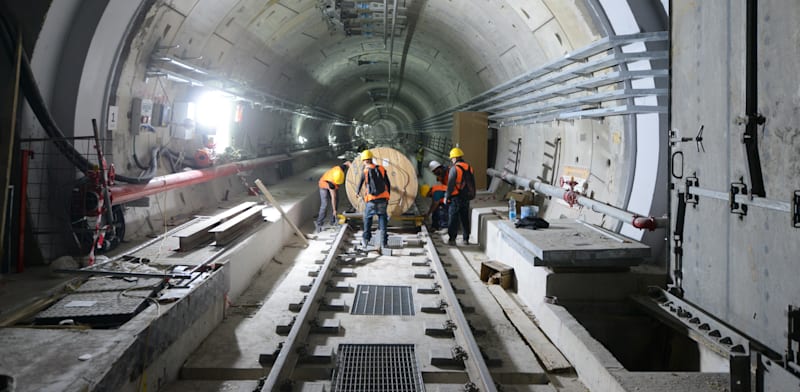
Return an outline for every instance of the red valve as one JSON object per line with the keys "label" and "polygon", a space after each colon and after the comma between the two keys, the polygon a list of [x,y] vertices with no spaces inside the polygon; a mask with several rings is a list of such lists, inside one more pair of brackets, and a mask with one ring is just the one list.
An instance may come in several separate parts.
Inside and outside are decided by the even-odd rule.
{"label": "red valve", "polygon": [[577,203],[578,195],[577,193],[572,190],[565,192],[563,197],[564,201],[568,203],[570,207],[574,207],[572,206]]}
{"label": "red valve", "polygon": [[633,226],[639,229],[647,229],[650,231],[654,231],[657,227],[657,225],[654,217],[635,216],[632,222]]}

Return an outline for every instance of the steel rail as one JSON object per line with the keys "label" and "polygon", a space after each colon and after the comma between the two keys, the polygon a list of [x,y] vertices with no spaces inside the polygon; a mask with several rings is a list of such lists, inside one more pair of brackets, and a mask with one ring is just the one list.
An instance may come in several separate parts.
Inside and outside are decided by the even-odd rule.
{"label": "steel rail", "polygon": [[460,343],[468,355],[465,361],[468,369],[472,368],[476,372],[469,374],[478,376],[479,380],[473,380],[478,386],[480,391],[498,391],[468,323],[460,306],[454,291],[448,279],[445,271],[432,240],[425,226],[421,226],[421,231],[427,239],[425,247],[429,254],[431,259],[431,263],[442,285],[441,289],[448,304],[447,310],[457,327],[454,332],[456,342]]}
{"label": "steel rail", "polygon": [[335,262],[339,248],[348,229],[349,225],[342,225],[331,246],[330,251],[324,260],[321,269],[310,290],[303,305],[292,326],[288,336],[284,342],[279,354],[271,368],[268,376],[260,391],[279,391],[283,383],[289,380],[296,365],[299,356],[297,350],[305,341],[311,326],[309,322],[309,317],[316,314],[320,304],[319,300],[325,292],[325,286],[332,273],[332,266]]}

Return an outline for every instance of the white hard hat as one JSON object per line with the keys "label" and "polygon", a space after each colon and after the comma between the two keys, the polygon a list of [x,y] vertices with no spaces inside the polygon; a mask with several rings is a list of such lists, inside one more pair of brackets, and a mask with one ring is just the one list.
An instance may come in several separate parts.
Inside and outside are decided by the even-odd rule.
{"label": "white hard hat", "polygon": [[432,160],[429,164],[429,169],[432,171],[442,166],[438,161],[434,160]]}

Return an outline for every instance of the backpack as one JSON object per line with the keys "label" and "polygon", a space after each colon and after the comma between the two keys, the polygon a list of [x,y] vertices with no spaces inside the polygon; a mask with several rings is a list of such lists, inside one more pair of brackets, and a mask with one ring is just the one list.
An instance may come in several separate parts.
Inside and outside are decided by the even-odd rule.
{"label": "backpack", "polygon": [[464,199],[469,200],[473,200],[476,195],[476,188],[474,175],[473,170],[469,165],[465,163],[467,165],[467,169],[464,169],[461,165],[455,164],[462,172],[462,180],[459,189],[459,193]]}
{"label": "backpack", "polygon": [[368,169],[367,175],[368,191],[370,195],[376,196],[380,195],[386,191],[386,182],[383,175],[379,169],[380,166],[375,165],[375,167]]}

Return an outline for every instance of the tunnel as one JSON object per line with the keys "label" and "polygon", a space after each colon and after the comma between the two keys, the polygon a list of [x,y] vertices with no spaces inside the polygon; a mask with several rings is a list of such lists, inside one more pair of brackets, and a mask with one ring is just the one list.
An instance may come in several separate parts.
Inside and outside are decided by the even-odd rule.
{"label": "tunnel", "polygon": [[[2,150],[5,184],[0,276],[1,372],[10,390],[401,390],[800,391],[800,291],[796,283],[800,219],[798,45],[800,5],[776,1],[697,2],[685,0],[89,0],[2,2]],[[365,345],[389,353],[367,359],[394,369],[412,356],[411,386],[345,383]],[[403,322],[357,321],[355,310],[372,290],[400,295],[413,312],[447,314],[450,327],[439,329],[437,316],[400,316]],[[387,229],[372,236],[361,191],[371,177],[366,161],[385,167],[391,180]],[[453,203],[464,179],[456,164],[463,159],[474,172],[475,193],[465,204]],[[438,184],[451,213],[440,222],[428,216],[438,203],[432,186]],[[437,306],[427,306],[427,280],[452,277],[451,283],[434,283]],[[407,281],[396,265],[401,261],[416,268]],[[431,169],[442,164],[449,170],[450,184]],[[451,351],[437,333],[459,343]],[[408,332],[419,322],[425,333]],[[262,337],[262,330],[286,331]],[[325,204],[334,204],[329,222]]]}

